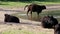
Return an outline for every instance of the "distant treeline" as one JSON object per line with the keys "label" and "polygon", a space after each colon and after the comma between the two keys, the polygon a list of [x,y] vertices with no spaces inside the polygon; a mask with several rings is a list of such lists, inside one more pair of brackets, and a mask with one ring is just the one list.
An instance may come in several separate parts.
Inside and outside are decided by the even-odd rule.
{"label": "distant treeline", "polygon": [[1,1],[44,1],[55,2],[60,2],[60,0],[0,0]]}

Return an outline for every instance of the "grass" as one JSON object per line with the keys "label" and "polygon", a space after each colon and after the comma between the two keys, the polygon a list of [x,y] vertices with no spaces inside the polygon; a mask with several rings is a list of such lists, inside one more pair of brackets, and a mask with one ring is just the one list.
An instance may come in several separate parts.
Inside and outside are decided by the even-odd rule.
{"label": "grass", "polygon": [[8,31],[2,32],[2,34],[34,34],[34,32],[31,32],[23,30],[10,30]]}
{"label": "grass", "polygon": [[33,31],[23,30],[7,30],[9,31],[5,31],[0,34],[50,34],[47,32],[37,32]]}
{"label": "grass", "polygon": [[1,2],[1,5],[0,6],[5,7],[20,7],[25,5],[26,4],[28,3],[18,2]]}
{"label": "grass", "polygon": [[26,31],[22,30],[9,30],[11,31],[6,31],[1,34],[33,34],[33,32]]}
{"label": "grass", "polygon": [[10,7],[8,8],[14,7],[18,7],[16,8],[22,7],[28,4],[35,3],[41,5],[41,4],[46,5],[51,5],[56,4],[60,4],[60,2],[42,2],[38,1],[26,2],[4,2],[0,1],[0,6],[3,7]]}

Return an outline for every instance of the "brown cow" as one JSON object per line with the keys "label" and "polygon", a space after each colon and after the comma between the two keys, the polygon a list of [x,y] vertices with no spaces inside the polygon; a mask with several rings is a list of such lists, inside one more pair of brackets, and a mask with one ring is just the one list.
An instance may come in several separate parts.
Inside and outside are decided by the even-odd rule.
{"label": "brown cow", "polygon": [[54,32],[54,34],[60,34],[60,24],[56,24],[58,25],[55,25]]}
{"label": "brown cow", "polygon": [[57,23],[58,25],[58,23],[57,19],[52,16],[45,16],[43,17],[41,23],[42,21],[42,26],[45,28],[53,28]]}
{"label": "brown cow", "polygon": [[24,9],[24,11],[26,7],[28,7],[27,16],[30,10],[31,18],[32,16],[32,12],[37,12],[39,18],[39,13],[41,13],[43,9],[46,9],[46,6],[45,5],[41,5],[33,4],[29,4],[31,5],[26,5]]}
{"label": "brown cow", "polygon": [[15,16],[10,15],[8,14],[3,15],[5,16],[4,22],[8,22],[19,23],[19,19]]}

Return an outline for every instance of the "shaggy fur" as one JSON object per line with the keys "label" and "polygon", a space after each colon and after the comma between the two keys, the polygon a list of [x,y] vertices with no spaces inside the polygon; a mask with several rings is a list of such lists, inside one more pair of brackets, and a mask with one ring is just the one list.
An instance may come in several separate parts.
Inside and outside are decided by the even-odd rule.
{"label": "shaggy fur", "polygon": [[60,24],[56,24],[58,25],[55,25],[54,32],[54,34],[60,34]]}
{"label": "shaggy fur", "polygon": [[32,12],[37,12],[39,18],[39,13],[43,12],[41,11],[47,8],[46,7],[45,5],[41,5],[33,4],[29,4],[31,5],[26,5],[24,9],[24,11],[26,7],[28,7],[27,16],[30,10],[31,15],[32,17]]}
{"label": "shaggy fur", "polygon": [[4,15],[5,17],[4,21],[6,22],[10,22],[19,23],[19,19],[17,17],[6,14]]}
{"label": "shaggy fur", "polygon": [[45,28],[53,28],[57,23],[58,25],[58,23],[57,19],[52,16],[45,16],[43,17],[41,23],[42,21],[42,26]]}

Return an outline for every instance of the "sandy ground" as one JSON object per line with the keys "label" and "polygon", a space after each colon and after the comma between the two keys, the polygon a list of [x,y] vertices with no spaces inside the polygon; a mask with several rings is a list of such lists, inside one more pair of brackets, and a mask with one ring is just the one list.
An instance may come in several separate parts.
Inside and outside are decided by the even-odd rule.
{"label": "sandy ground", "polygon": [[[0,24],[1,22],[0,27],[0,32],[2,32],[6,30],[13,29],[23,29],[36,32],[36,33],[39,32],[47,32],[49,34],[54,34],[54,30],[52,29],[46,29],[41,27],[41,22],[39,22],[28,20],[24,19],[20,19],[21,23],[20,24],[12,23],[3,24],[4,22],[4,14],[7,14],[5,13],[10,14],[16,13],[20,11],[24,11],[23,8],[6,8],[0,7]],[[48,8],[44,11],[53,10],[60,10],[60,6],[59,5],[57,6],[45,6]]]}

